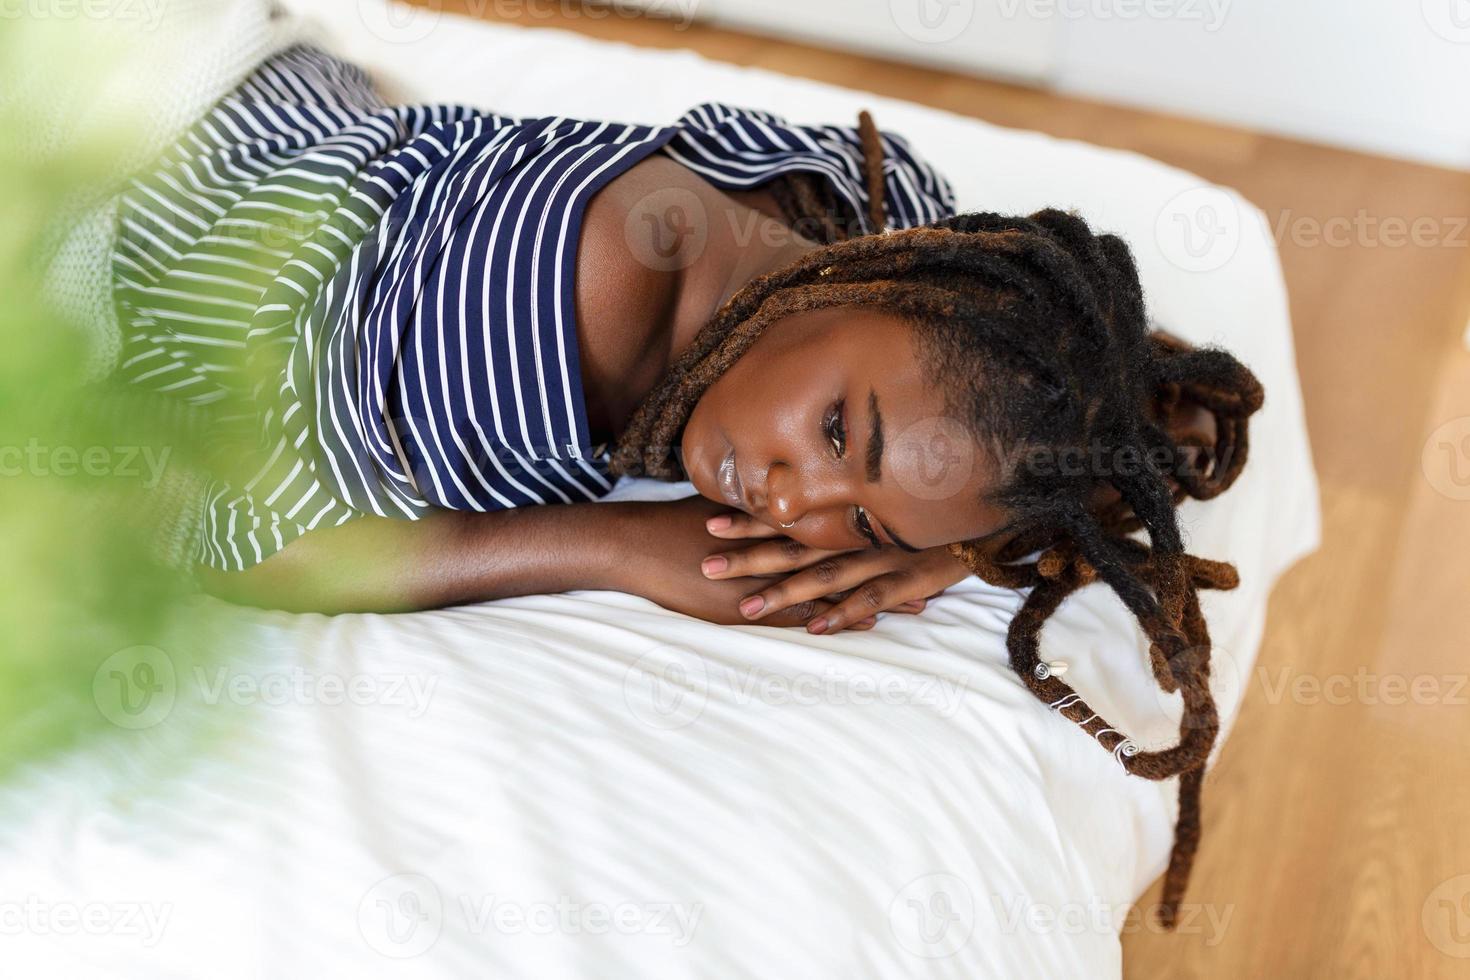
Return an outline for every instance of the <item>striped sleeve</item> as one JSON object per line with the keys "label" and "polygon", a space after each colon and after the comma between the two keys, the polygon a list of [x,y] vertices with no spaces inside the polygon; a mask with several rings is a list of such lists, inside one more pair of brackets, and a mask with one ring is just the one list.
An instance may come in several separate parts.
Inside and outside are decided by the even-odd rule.
{"label": "striped sleeve", "polygon": [[[750,189],[788,172],[805,171],[824,177],[836,193],[859,216],[865,232],[875,232],[868,220],[868,193],[863,172],[862,142],[856,127],[792,125],[773,113],[711,102],[694,107],[677,122],[678,133],[663,151],[716,186],[728,189]],[[890,132],[881,132],[885,152],[884,175],[886,212],[893,227],[915,227],[956,214],[955,195],[947,178],[914,151],[905,138]]]}
{"label": "striped sleeve", "polygon": [[[868,209],[859,135],[851,126],[793,126],[774,114],[710,103],[693,108],[672,128],[555,118],[514,119],[461,106],[385,106],[360,71],[312,48],[295,48],[274,57],[195,125],[158,165],[123,194],[114,255],[115,298],[125,333],[120,373],[131,382],[212,410],[219,423],[211,441],[228,464],[203,499],[199,562],[223,570],[248,569],[314,528],[338,526],[362,514],[413,520],[439,508],[474,511],[596,500],[612,488],[605,455],[590,434],[579,368],[575,307],[576,254],[583,211],[599,189],[659,148],[720,188],[750,188],[792,171],[819,173],[866,224]],[[884,134],[886,212],[897,227],[925,224],[955,211],[949,183],[894,134]]]}

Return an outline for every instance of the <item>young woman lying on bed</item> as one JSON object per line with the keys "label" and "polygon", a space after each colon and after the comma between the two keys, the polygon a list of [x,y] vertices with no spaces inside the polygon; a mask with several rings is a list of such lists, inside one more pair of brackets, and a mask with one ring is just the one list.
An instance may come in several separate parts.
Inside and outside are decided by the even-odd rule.
{"label": "young woman lying on bed", "polygon": [[[881,611],[918,611],[925,598],[971,574],[1031,592],[1011,628],[1012,665],[1029,686],[1142,776],[1184,774],[1186,791],[1167,900],[1178,898],[1193,850],[1199,774],[1216,730],[1197,587],[1232,585],[1231,569],[1185,555],[1172,509],[1183,495],[1208,498],[1228,487],[1245,461],[1246,420],[1262,401],[1257,382],[1233,357],[1150,334],[1136,270],[1125,244],[1066,213],[955,215],[949,184],[896,137],[871,127],[795,127],[770,114],[705,104],[668,128],[504,117],[456,106],[384,107],[361,72],[307,48],[270,60],[123,197],[116,260],[118,306],[127,330],[121,368],[136,382],[218,410],[218,443],[242,462],[207,495],[199,555],[208,589],[241,602],[308,610],[401,610],[576,588],[619,589],[712,621],[800,625],[815,633],[870,625]],[[1159,684],[1185,693],[1180,745],[1145,752],[1091,711],[1036,655],[1040,624],[1069,592],[1097,577],[1113,588],[1145,627]],[[593,504],[619,473],[691,480],[701,495],[676,502]]]}

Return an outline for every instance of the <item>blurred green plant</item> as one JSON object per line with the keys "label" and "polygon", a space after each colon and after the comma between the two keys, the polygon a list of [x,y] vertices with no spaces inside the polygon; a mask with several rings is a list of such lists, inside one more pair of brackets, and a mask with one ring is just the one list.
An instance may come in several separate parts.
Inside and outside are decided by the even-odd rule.
{"label": "blurred green plant", "polygon": [[113,654],[144,643],[166,646],[178,667],[220,650],[218,634],[199,613],[188,573],[160,559],[159,535],[169,516],[159,481],[203,458],[202,436],[167,406],[153,405],[106,379],[90,379],[88,366],[102,323],[81,322],[48,300],[44,277],[57,240],[58,224],[82,202],[101,201],[126,178],[118,162],[133,157],[140,127],[123,112],[77,127],[104,89],[129,83],[119,69],[127,46],[100,24],[78,19],[9,20],[0,35],[0,172],[8,185],[0,196],[0,559],[5,563],[0,614],[0,779],[22,765],[119,728],[98,705],[93,682]]}

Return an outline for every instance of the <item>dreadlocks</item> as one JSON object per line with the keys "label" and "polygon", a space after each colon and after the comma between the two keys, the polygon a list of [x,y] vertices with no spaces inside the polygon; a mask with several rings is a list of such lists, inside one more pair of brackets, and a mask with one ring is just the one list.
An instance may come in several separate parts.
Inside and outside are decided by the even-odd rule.
{"label": "dreadlocks", "polygon": [[[995,447],[1002,478],[991,496],[1010,516],[1004,545],[971,540],[950,549],[976,576],[997,586],[1030,590],[1008,629],[1009,665],[1036,697],[1087,732],[1129,772],[1155,781],[1180,776],[1179,811],[1159,918],[1173,928],[1200,838],[1200,785],[1220,723],[1209,685],[1210,641],[1197,590],[1232,588],[1239,582],[1233,567],[1186,554],[1174,508],[1186,496],[1209,500],[1231,486],[1247,459],[1247,419],[1262,405],[1261,385],[1225,351],[1189,348],[1150,331],[1136,267],[1127,246],[1114,235],[1095,235],[1081,218],[1053,209],[1022,217],[985,213],[962,214],[921,227],[891,232],[884,227],[882,139],[867,112],[859,116],[869,213],[859,215],[814,174],[787,175],[771,188],[792,227],[810,229],[821,245],[791,266],[751,281],[718,311],[636,411],[613,453],[614,471],[666,479],[683,478],[673,448],[698,398],[778,319],[806,311],[847,306],[879,308],[912,324],[920,351],[977,441]],[[1100,716],[1039,655],[1042,627],[1067,596],[1097,579],[1109,586],[1138,620],[1148,640],[1151,669],[1162,690],[1181,693],[1183,711],[1176,745],[1148,751]],[[1185,397],[1214,415],[1215,445],[1177,443],[1156,417]],[[1117,465],[1107,468],[1042,464],[1099,449]]]}

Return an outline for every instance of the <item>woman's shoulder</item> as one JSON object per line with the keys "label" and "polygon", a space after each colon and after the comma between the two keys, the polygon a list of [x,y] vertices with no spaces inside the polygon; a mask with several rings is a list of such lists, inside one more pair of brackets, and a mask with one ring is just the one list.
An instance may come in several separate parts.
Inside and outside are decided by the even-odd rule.
{"label": "woman's shoulder", "polygon": [[[860,215],[868,214],[863,139],[855,117],[851,126],[838,123],[797,124],[772,111],[708,101],[688,110],[676,123],[676,132],[663,152],[724,190],[749,190],[790,172],[803,171],[820,175]],[[902,134],[879,129],[884,155],[884,204],[892,226],[909,227],[930,223],[956,213],[956,200],[950,182]]]}
{"label": "woman's shoulder", "polygon": [[[677,273],[698,258],[697,252],[705,237],[705,208],[694,176],[666,157],[656,154],[639,161],[613,179],[590,200],[583,214],[576,253],[575,292],[575,322],[589,421],[593,428],[606,430],[629,409],[620,393],[638,388],[640,374],[656,375],[663,365],[654,353],[659,335],[669,323],[675,301]],[[656,377],[640,379],[650,385]]]}

